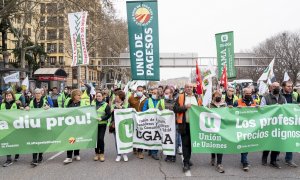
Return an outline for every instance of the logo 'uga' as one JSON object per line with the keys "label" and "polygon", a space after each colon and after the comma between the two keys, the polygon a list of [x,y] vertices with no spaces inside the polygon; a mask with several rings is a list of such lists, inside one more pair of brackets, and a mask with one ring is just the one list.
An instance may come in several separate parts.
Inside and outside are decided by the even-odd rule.
{"label": "logo 'uga'", "polygon": [[144,4],[140,5],[137,5],[139,6],[135,7],[132,13],[132,17],[136,24],[142,26],[148,25],[151,21],[153,17],[153,13],[150,7]]}
{"label": "logo 'uga'", "polygon": [[218,132],[220,131],[221,123],[221,116],[217,114],[213,113],[203,112],[201,112],[199,118],[199,125],[201,130],[205,132]]}

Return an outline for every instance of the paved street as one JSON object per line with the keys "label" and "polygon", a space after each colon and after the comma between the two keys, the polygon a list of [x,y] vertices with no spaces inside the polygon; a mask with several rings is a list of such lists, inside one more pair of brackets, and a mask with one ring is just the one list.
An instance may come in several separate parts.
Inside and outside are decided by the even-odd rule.
{"label": "paved street", "polygon": [[[156,161],[146,155],[144,161],[137,158],[132,154],[129,155],[129,162],[115,162],[116,154],[113,135],[107,133],[105,138],[106,146],[106,162],[93,161],[94,151],[90,149],[81,151],[81,161],[72,163],[64,166],[62,162],[66,156],[66,152],[60,153],[46,153],[44,156],[45,162],[38,167],[32,168],[30,165],[31,159],[31,155],[21,155],[20,161],[7,168],[0,167],[0,179],[10,180],[11,179],[15,180],[20,179],[32,180],[33,179],[62,179],[66,180],[71,179],[105,179],[109,180],[116,179],[135,179],[140,180],[155,179],[185,179],[190,175],[189,179],[247,179],[300,179],[300,168],[290,168],[283,164],[284,154],[281,154],[280,159],[280,165],[282,165],[282,169],[277,170],[273,168],[260,165],[260,161],[261,153],[250,153],[249,158],[251,165],[250,172],[241,171],[240,160],[240,155],[225,155],[223,159],[223,163],[226,171],[225,174],[221,174],[215,171],[214,167],[209,165],[210,159],[210,155],[206,154],[192,154],[192,160],[195,166],[192,166],[191,171],[186,173],[182,173],[181,161],[181,157],[177,155],[177,159],[176,163],[168,163],[161,159],[160,161]],[[294,159],[297,164],[300,164],[300,153],[294,153]],[[4,163],[6,159],[4,156],[0,158],[1,163]]]}

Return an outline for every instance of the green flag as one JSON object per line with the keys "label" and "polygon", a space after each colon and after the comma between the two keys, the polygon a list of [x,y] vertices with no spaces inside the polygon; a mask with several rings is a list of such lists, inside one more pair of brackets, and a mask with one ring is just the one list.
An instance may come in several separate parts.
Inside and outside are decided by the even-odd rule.
{"label": "green flag", "polygon": [[217,52],[218,72],[218,77],[221,77],[224,65],[225,64],[226,64],[227,72],[227,77],[230,78],[236,77],[236,73],[234,65],[234,44],[233,31],[229,32],[220,33],[215,35],[216,41]]}
{"label": "green flag", "polygon": [[145,80],[160,81],[160,68],[159,45],[158,24],[158,20],[157,1],[127,1],[127,9],[128,29],[130,50],[131,70],[132,80]]}
{"label": "green flag", "polygon": [[263,107],[223,108],[213,108],[211,109],[203,107],[194,106],[189,110],[190,124],[191,136],[192,152],[197,153],[223,153],[228,154],[248,152],[254,152],[266,150],[289,152],[300,152],[300,105],[286,104],[284,105],[275,105]]}

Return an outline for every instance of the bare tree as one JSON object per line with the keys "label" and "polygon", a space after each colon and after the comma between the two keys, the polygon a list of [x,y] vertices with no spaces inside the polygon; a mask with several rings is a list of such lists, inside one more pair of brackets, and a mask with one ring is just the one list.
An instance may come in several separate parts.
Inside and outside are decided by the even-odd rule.
{"label": "bare tree", "polygon": [[[289,75],[291,79],[294,83],[296,82],[300,67],[300,36],[299,32],[283,32],[265,40],[264,42],[259,45],[253,50],[254,52],[257,56],[272,57],[276,57],[275,63],[274,66],[274,71],[277,81],[278,81],[282,82],[284,74],[284,72],[288,72]],[[261,72],[262,74],[263,69],[262,67]]]}

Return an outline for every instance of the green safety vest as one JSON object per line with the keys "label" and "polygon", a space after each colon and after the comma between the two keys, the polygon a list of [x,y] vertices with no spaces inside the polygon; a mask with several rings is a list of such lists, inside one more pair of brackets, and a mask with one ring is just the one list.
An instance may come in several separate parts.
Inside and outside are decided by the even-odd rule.
{"label": "green safety vest", "polygon": [[90,96],[88,95],[86,89],[83,94],[81,96],[81,103],[83,100],[83,106],[86,106],[91,104],[90,100]]}
{"label": "green safety vest", "polygon": [[[235,95],[234,95],[233,99],[233,103],[238,101],[239,98]],[[225,102],[226,95],[222,95],[222,100],[223,98]]]}
{"label": "green safety vest", "polygon": [[[88,100],[88,102],[84,100],[81,100],[80,103],[80,107],[87,106],[91,105],[90,104]],[[64,106],[62,107],[67,108],[67,106],[69,103],[71,99],[70,97],[66,99],[64,103]]]}
{"label": "green safety vest", "polygon": [[128,101],[130,97],[132,94],[132,93],[128,91],[127,96],[126,94],[126,98],[124,102],[124,107],[127,108],[129,107],[129,102]]}
{"label": "green safety vest", "polygon": [[[165,103],[164,99],[160,99],[157,104],[155,108],[158,109],[159,109],[159,105],[163,111],[165,108]],[[149,98],[148,101],[148,105],[149,109],[152,108],[154,108],[154,104],[152,98]]]}
{"label": "green safety vest", "polygon": [[63,96],[60,94],[59,93],[57,100],[58,106],[59,108],[63,107],[64,100],[65,100]]}
{"label": "green safety vest", "polygon": [[[97,109],[97,117],[101,118],[101,117],[105,115],[105,110],[108,104],[105,102],[102,106]],[[103,121],[98,121],[98,124],[106,124],[109,122],[106,120],[101,120]]]}
{"label": "green safety vest", "polygon": [[[35,107],[34,106],[34,102],[33,104],[34,99],[31,100],[29,105],[30,109],[34,109]],[[46,100],[44,99],[42,108],[46,103]]]}
{"label": "green safety vest", "polygon": [[21,94],[17,93],[15,94],[16,100],[20,100],[20,97],[23,95]]}
{"label": "green safety vest", "polygon": [[[9,110],[7,109],[6,109],[6,105],[4,101],[2,104],[1,102],[1,109],[0,110]],[[15,103],[13,103],[10,109],[14,110],[17,109],[17,104]]]}
{"label": "green safety vest", "polygon": [[300,95],[296,92],[293,92],[292,95],[293,103],[297,103],[298,95]]}

